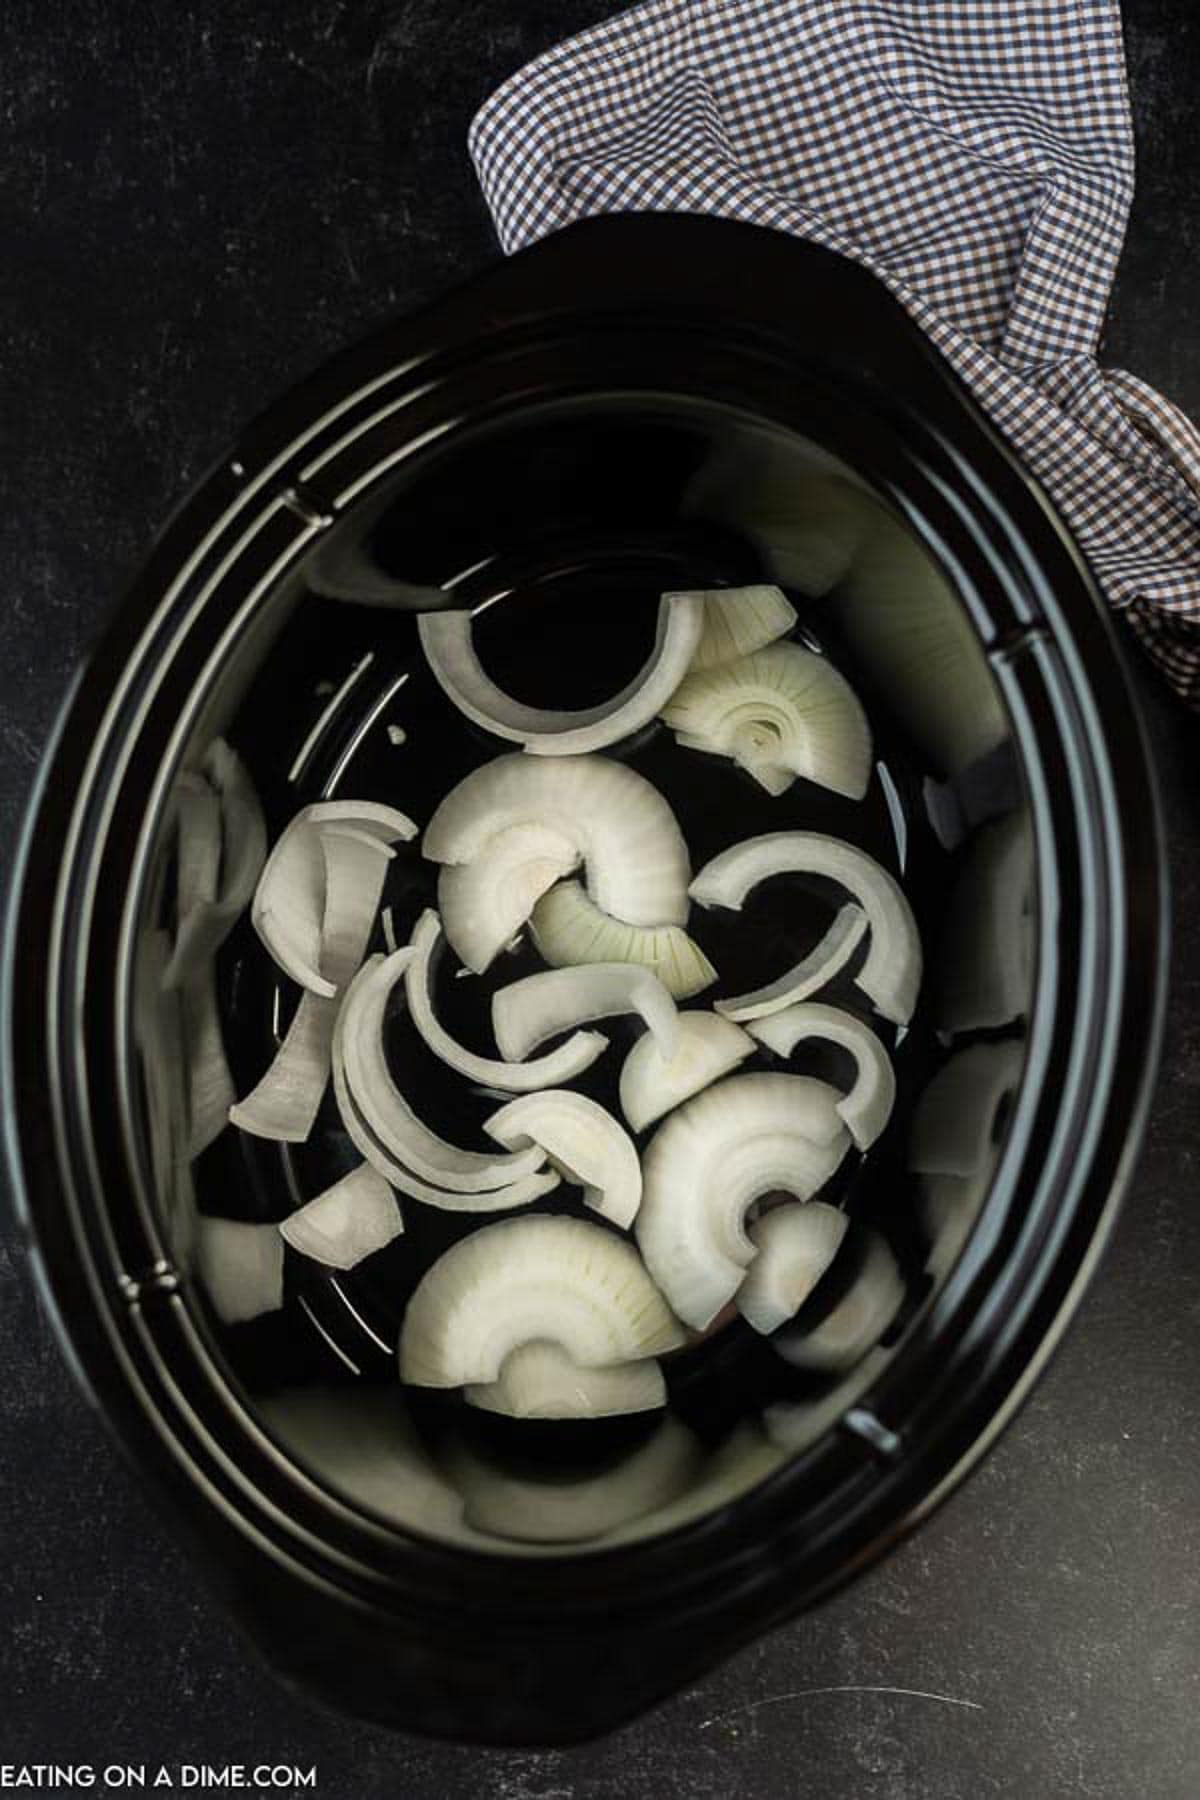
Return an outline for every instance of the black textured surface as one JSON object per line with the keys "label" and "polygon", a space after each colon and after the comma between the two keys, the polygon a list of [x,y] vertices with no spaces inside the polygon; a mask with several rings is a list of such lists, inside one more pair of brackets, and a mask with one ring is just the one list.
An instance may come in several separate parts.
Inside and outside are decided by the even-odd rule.
{"label": "black textured surface", "polygon": [[[1200,1124],[1200,824],[1194,776],[1200,727],[1143,678],[1163,780],[1173,855],[1177,949],[1165,1060],[1147,1146],[1112,1250],[1064,1349],[1024,1413],[967,1488],[883,1567],[818,1613],[771,1636],[640,1723],[586,1750],[488,1754],[396,1738],[328,1717],[282,1691],[247,1652],[122,1467],[71,1385],[15,1252],[0,1245],[0,1519],[0,1761],[315,1763],[324,1800],[573,1800],[818,1794],[884,1800],[1071,1795],[1194,1800],[1200,1780],[1200,1220],[1195,1201]],[[346,340],[477,268],[495,252],[463,148],[468,116],[497,79],[557,36],[612,11],[606,0],[227,0],[218,8],[190,0],[7,0],[0,23],[0,234],[0,444],[0,830],[8,844],[71,669],[168,508],[253,411]],[[1191,0],[1128,0],[1127,34],[1140,157],[1138,197],[1106,350],[1200,414],[1200,331],[1195,324],[1195,256],[1200,244],[1200,16]]]}

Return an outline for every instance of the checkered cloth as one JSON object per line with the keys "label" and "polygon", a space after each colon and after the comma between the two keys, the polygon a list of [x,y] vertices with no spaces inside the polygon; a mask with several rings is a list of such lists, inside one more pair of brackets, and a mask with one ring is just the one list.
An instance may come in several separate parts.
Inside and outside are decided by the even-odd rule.
{"label": "checkered cloth", "polygon": [[1129,373],[1099,368],[1095,352],[1133,190],[1133,147],[1117,0],[652,0],[544,54],[508,80],[473,119],[469,146],[504,249],[511,252],[582,216],[617,210],[715,213],[797,233],[860,261],[881,277],[948,359],[1061,508],[1113,606],[1125,611],[1146,649],[1188,701],[1200,705],[1200,434],[1171,403]]}

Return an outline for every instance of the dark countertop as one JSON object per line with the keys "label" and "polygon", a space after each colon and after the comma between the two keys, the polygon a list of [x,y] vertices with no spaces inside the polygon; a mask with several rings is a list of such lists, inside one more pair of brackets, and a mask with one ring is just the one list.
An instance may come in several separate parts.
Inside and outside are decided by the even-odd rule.
{"label": "dark countertop", "polygon": [[[826,1800],[972,1800],[987,1794],[1193,1800],[1200,1791],[1200,1054],[1200,816],[1195,775],[1200,726],[1143,675],[1172,844],[1177,942],[1164,1064],[1146,1146],[1114,1244],[1064,1348],[1024,1412],[970,1484],[889,1561],[821,1610],[770,1636],[632,1727],[592,1747],[558,1753],[485,1753],[399,1738],[324,1715],[275,1685],[211,1600],[75,1391],[15,1251],[0,1242],[0,1520],[0,1762],[315,1763],[323,1800],[668,1800],[820,1794]],[[232,439],[241,421],[342,343],[478,268],[496,252],[463,148],[467,118],[495,81],[554,38],[613,11],[604,0],[191,0],[7,0],[0,28],[0,96],[6,144],[0,169],[0,412],[5,492],[0,517],[0,828],[8,845],[70,671],[177,496]],[[1193,0],[1127,0],[1127,34],[1140,157],[1138,196],[1106,351],[1200,415],[1196,267],[1200,244],[1200,15]]]}

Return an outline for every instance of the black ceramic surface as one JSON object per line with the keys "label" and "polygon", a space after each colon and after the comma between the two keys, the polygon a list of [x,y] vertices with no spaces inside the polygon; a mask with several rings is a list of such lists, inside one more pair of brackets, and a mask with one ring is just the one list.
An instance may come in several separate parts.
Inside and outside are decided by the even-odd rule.
{"label": "black ceramic surface", "polygon": [[[63,1450],[59,1419],[75,1419],[76,1446],[89,1440],[44,1337],[13,1308],[17,1371],[39,1342],[35,1377],[15,1380],[10,1407],[30,1469],[57,1475],[54,1507],[13,1506],[14,1705],[5,1733],[22,1754],[112,1754],[259,1753],[312,1745],[325,1792],[392,1792],[397,1776],[433,1791],[540,1791],[546,1783],[580,1792],[774,1792],[804,1769],[848,1793],[998,1791],[1189,1792],[1190,1673],[1188,1445],[1195,1339],[1177,1272],[1189,1242],[1182,1181],[1194,1148],[1186,1035],[1181,1026],[1150,1161],[1101,1286],[1051,1380],[971,1490],[873,1582],[741,1659],[706,1686],[600,1751],[530,1760],[405,1748],[336,1723],[318,1724],[233,1659],[223,1623],[198,1624],[185,1576],[167,1576],[157,1598],[144,1524],[121,1540],[121,1519],[143,1518],[135,1495],[105,1488],[106,1454]],[[404,171],[457,150],[461,118],[494,76],[534,47],[529,14],[444,33],[384,11],[361,24],[298,15],[283,28],[232,20],[222,34],[185,24],[183,59],[134,8],[78,35],[65,59],[52,45],[53,9],[32,21],[9,65],[31,145],[28,191],[49,200],[11,316],[43,306],[50,255],[80,278],[52,284],[61,318],[86,294],[78,344],[95,341],[95,266],[134,230],[153,243],[179,231],[188,256],[227,271],[206,321],[213,352],[188,387],[197,287],[189,264],[151,296],[131,265],[120,314],[99,318],[113,349],[100,375],[80,370],[65,333],[50,331],[16,378],[40,382],[41,407],[13,413],[35,451],[28,463],[45,548],[30,554],[28,508],[11,513],[16,645],[32,572],[57,621],[78,630],[80,572],[135,555],[175,484],[175,461],[160,456],[168,392],[185,398],[167,435],[214,453],[245,409],[248,388],[264,397],[371,314],[287,209],[269,223],[288,257],[313,256],[313,288],[330,297],[313,310],[249,246],[252,205],[216,183],[222,217],[239,221],[222,253],[201,209],[185,239],[182,219],[207,183],[203,133],[191,133],[185,158],[158,154],[188,134],[188,108],[218,113],[251,167],[271,119],[287,126],[314,105],[360,159],[359,272],[394,271]],[[1188,395],[1189,336],[1157,333],[1186,267],[1194,202],[1187,155],[1188,21],[1159,6],[1131,9],[1134,84],[1143,126],[1142,210],[1119,299],[1117,356]],[[78,130],[78,96],[92,93],[94,60],[174,88],[186,69],[182,100],[143,134],[117,125],[97,161]],[[85,440],[66,451],[67,474],[48,503],[46,473],[62,468],[44,393],[58,391],[64,415],[81,418],[81,393],[95,395],[126,458],[119,496],[98,498],[101,473]],[[109,1543],[57,1536],[57,1499],[76,1490],[112,1524]],[[35,679],[21,685],[5,727],[14,746],[35,742],[53,698]],[[445,228],[406,255],[415,289],[465,265]],[[102,1636],[137,1567],[137,1582],[148,1654]],[[1191,730],[1159,701],[1159,732],[1177,767],[1185,765]],[[486,235],[462,177],[455,227],[483,255]],[[433,127],[406,151],[396,138],[410,103],[427,103]],[[1186,889],[1192,822],[1181,798],[1173,836]],[[74,191],[95,205],[97,170],[105,199],[90,218],[68,213]],[[314,86],[312,49],[331,40],[338,52]],[[346,217],[343,170],[321,167]],[[1105,1370],[1109,1408],[1096,1418],[1096,1370]],[[141,57],[126,58],[123,34],[144,28]],[[358,85],[369,64],[370,107],[359,108]],[[124,371],[144,363],[141,400]],[[895,1624],[915,1612],[939,1632]],[[964,1610],[964,1585],[990,1604]],[[1189,992],[1185,945],[1178,1004]],[[84,549],[104,525],[105,549]],[[62,559],[79,545],[73,578]]]}

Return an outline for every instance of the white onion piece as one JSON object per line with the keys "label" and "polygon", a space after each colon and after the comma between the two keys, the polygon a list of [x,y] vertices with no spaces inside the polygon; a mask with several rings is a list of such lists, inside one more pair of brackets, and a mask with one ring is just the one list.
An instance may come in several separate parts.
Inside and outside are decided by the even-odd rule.
{"label": "white onion piece", "polygon": [[219,738],[211,744],[203,760],[202,771],[215,788],[220,816],[219,870],[214,898],[181,914],[171,956],[164,979],[167,986],[180,986],[209,963],[251,900],[267,854],[266,827],[256,793],[238,756]]}
{"label": "white onion piece", "polygon": [[674,1056],[665,1059],[652,1033],[642,1035],[627,1055],[620,1076],[620,1104],[627,1120],[636,1132],[641,1130],[727,1074],[754,1053],[754,1042],[739,1026],[711,1011],[682,1012],[678,1019],[679,1040]]}
{"label": "white onion piece", "polygon": [[909,903],[893,876],[865,852],[841,840],[814,832],[779,832],[745,840],[714,857],[691,883],[691,896],[704,906],[720,905],[738,911],[747,894],[762,881],[788,872],[811,873],[839,883],[851,892],[867,914],[871,933],[870,951],[855,980],[881,1014],[896,1023],[908,1023],[920,988],[922,963],[920,939]]}
{"label": "white onion piece", "polygon": [[666,1405],[666,1390],[660,1366],[653,1357],[600,1368],[584,1368],[574,1363],[557,1344],[536,1339],[513,1350],[504,1361],[497,1382],[466,1386],[464,1400],[480,1409],[523,1419],[602,1418],[654,1410]]}
{"label": "white onion piece", "polygon": [[323,919],[320,948],[320,967],[323,975],[330,975],[340,990],[358,967],[377,917],[389,863],[395,853],[389,846],[363,828],[332,826],[319,832],[325,867]]}
{"label": "white onion piece", "polygon": [[[258,882],[251,913],[253,926],[276,964],[299,985],[329,999],[352,970],[337,976],[321,965],[325,938],[336,940],[351,933],[366,902],[351,880],[351,867],[375,869],[349,848],[374,837],[385,854],[394,841],[412,839],[417,828],[405,815],[375,802],[333,801],[306,807],[291,821],[272,850]],[[327,871],[336,867],[340,878],[327,896]],[[354,917],[345,918],[339,908],[350,904]]]}
{"label": "white onion piece", "polygon": [[[412,955],[402,969],[408,1008],[415,1027],[431,1051],[468,1080],[506,1091],[527,1093],[542,1087],[562,1086],[583,1072],[607,1047],[608,1040],[600,1033],[578,1032],[553,1051],[528,1063],[509,1059],[504,1042],[496,1035],[504,1060],[484,1057],[460,1046],[441,1025],[434,1013],[431,994],[432,956],[441,931],[437,915],[428,909],[417,922],[411,941]],[[391,968],[395,960],[388,958],[385,966]],[[494,1013],[498,994],[493,1001]]]}
{"label": "white onion piece", "polygon": [[234,1325],[280,1309],[283,1301],[283,1267],[284,1245],[276,1225],[247,1223],[202,1216],[197,1220],[195,1246],[195,1272],[221,1321]]}
{"label": "white onion piece", "polygon": [[188,1102],[182,1012],[179,995],[164,985],[171,952],[170,938],[164,930],[148,930],[139,937],[134,971],[133,1028],[142,1076],[153,1187],[164,1220],[169,1248],[185,1267],[190,1263],[197,1211],[188,1155]]}
{"label": "white onion piece", "polygon": [[[350,1091],[345,1072],[345,1036],[343,1025],[349,995],[338,1016],[332,1046],[332,1078],[336,1103],[345,1130],[356,1150],[391,1187],[408,1197],[441,1210],[472,1213],[510,1211],[531,1203],[557,1187],[560,1178],[554,1169],[518,1176],[504,1185],[480,1191],[463,1190],[425,1180],[395,1159],[369,1126]],[[455,1157],[472,1153],[458,1152],[422,1127],[422,1136],[433,1143],[435,1155]],[[457,1172],[453,1179],[463,1179]]]}
{"label": "white onion piece", "polygon": [[284,1240],[300,1253],[325,1266],[345,1271],[392,1242],[404,1230],[402,1217],[389,1184],[369,1164],[363,1163],[311,1200],[277,1227]]}
{"label": "white onion piece", "polygon": [[409,1302],[399,1340],[400,1379],[417,1385],[444,1388],[495,1382],[510,1351],[535,1339],[555,1341],[582,1367],[604,1366],[656,1355],[683,1344],[684,1334],[630,1244],[604,1228],[564,1216],[534,1215],[485,1226],[452,1246],[425,1274]]}
{"label": "white onion piece", "polygon": [[584,1203],[622,1229],[631,1225],[641,1202],[642,1182],[640,1162],[634,1144],[622,1127],[604,1108],[586,1096],[560,1089],[521,1096],[505,1105],[485,1122],[484,1130],[499,1143],[513,1150],[529,1145],[544,1151],[551,1163],[567,1181],[583,1187]]}
{"label": "white onion piece", "polygon": [[811,952],[782,976],[758,989],[715,1002],[716,1009],[729,1018],[745,1022],[764,1019],[787,1009],[828,985],[854,956],[868,929],[868,919],[864,910],[851,902],[840,908],[829,928]]}
{"label": "white onion piece", "polygon": [[909,1167],[921,1173],[971,1177],[987,1166],[997,1150],[996,1135],[1002,1107],[1018,1089],[1024,1060],[1024,1043],[1016,1039],[973,1044],[952,1054],[925,1087],[914,1111],[909,1148]]}
{"label": "white onion piece", "polygon": [[875,1033],[863,1022],[844,1010],[814,1002],[801,1002],[749,1024],[749,1032],[779,1056],[789,1057],[798,1043],[815,1038],[828,1040],[853,1054],[858,1074],[851,1092],[839,1101],[838,1110],[858,1148],[865,1151],[876,1141],[888,1123],[895,1100],[896,1084],[891,1059]]}
{"label": "white onion piece", "polygon": [[[781,1467],[785,1459],[779,1448],[768,1440],[756,1423],[742,1422],[716,1449],[705,1455],[688,1488],[655,1510],[652,1526],[656,1535],[672,1530],[731,1503]],[[609,1531],[601,1541],[605,1549],[614,1544],[633,1541],[644,1534],[644,1527],[635,1522]]]}
{"label": "white onion piece", "polygon": [[700,595],[677,594],[663,597],[659,606],[655,644],[649,659],[632,682],[604,705],[573,712],[552,711],[524,705],[502,691],[483,670],[474,646],[470,611],[426,612],[418,617],[418,630],[426,660],[436,680],[460,712],[490,733],[521,744],[532,755],[578,755],[599,750],[631,735],[654,718],[684,676],[701,639],[705,616]]}
{"label": "white onion piece", "polygon": [[229,1119],[236,1127],[253,1135],[281,1142],[304,1142],[308,1137],[321,1104],[330,1071],[332,1042],[339,1002],[306,991],[302,995],[286,1034],[269,1067],[254,1089],[229,1109]]}
{"label": "white onion piece", "polygon": [[705,670],[752,654],[788,634],[796,623],[798,615],[777,586],[764,584],[699,591],[690,596],[703,601],[704,623],[701,639],[691,660],[691,670]]}
{"label": "white onion piece", "polygon": [[948,1175],[923,1175],[918,1178],[918,1212],[923,1229],[931,1244],[926,1266],[936,1282],[940,1282],[950,1271],[966,1244],[982,1209],[990,1186],[995,1157],[989,1157],[986,1164],[977,1174],[965,1178]]}
{"label": "white onion piece", "polygon": [[1034,890],[1033,839],[1027,820],[1020,813],[980,828],[966,851],[960,875],[952,891],[939,950],[936,1021],[940,1028],[954,1034],[976,1029],[1003,1026],[1028,1014],[1032,996],[1034,940],[1033,902]]}
{"label": "white onion piece", "polygon": [[823,1321],[806,1332],[797,1330],[777,1332],[771,1341],[790,1365],[815,1372],[839,1373],[851,1367],[876,1346],[892,1324],[904,1300],[905,1286],[894,1256],[886,1241],[875,1233],[869,1233],[862,1266],[853,1285]]}
{"label": "white onion piece", "polygon": [[438,885],[439,910],[448,943],[468,969],[481,975],[526,923],[538,902],[555,883],[579,864],[579,851],[571,841],[555,830],[535,823],[514,826],[498,833],[469,864],[443,866]]}
{"label": "white onion piece", "polygon": [[756,1254],[735,1297],[738,1310],[754,1330],[767,1336],[794,1316],[833,1262],[849,1225],[846,1215],[821,1201],[812,1201],[802,1205],[791,1204],[773,1208],[748,1228]]}
{"label": "white onion piece", "polygon": [[237,1097],[226,1056],[213,967],[210,963],[181,989],[180,1002],[183,1033],[183,1056],[188,1082],[188,1159],[195,1159],[214,1141],[228,1122],[229,1111]]}
{"label": "white onion piece", "polygon": [[500,1538],[529,1543],[583,1543],[653,1512],[687,1490],[703,1466],[703,1452],[697,1438],[677,1421],[667,1417],[646,1442],[611,1468],[563,1477],[518,1475],[478,1456],[459,1443],[451,1453],[446,1466],[463,1497],[466,1522],[474,1528]]}
{"label": "white onion piece", "polygon": [[663,709],[662,718],[686,743],[732,759],[776,796],[800,776],[854,800],[862,799],[870,781],[873,742],[866,716],[852,686],[827,658],[792,642],[781,642],[733,662],[687,675]]}
{"label": "white onion piece", "polygon": [[545,1040],[577,1024],[632,1013],[639,1013],[665,1056],[672,1056],[678,1044],[678,1012],[665,986],[647,969],[624,963],[596,964],[540,972],[499,989],[492,997],[492,1023],[496,1041],[503,1054],[524,1067],[537,1066],[519,1062]]}
{"label": "white onion piece", "polygon": [[680,1318],[702,1332],[736,1292],[756,1251],[743,1222],[753,1202],[780,1191],[808,1201],[837,1170],[850,1141],[836,1113],[837,1090],[811,1078],[772,1074],[744,1074],[727,1078],[673,1111],[656,1134],[643,1158],[643,1198],[636,1225],[637,1239],[648,1270]]}
{"label": "white onion piece", "polygon": [[541,1168],[546,1156],[535,1147],[510,1155],[466,1150],[448,1142],[421,1121],[394,1080],[384,1049],[384,1027],[389,995],[416,952],[406,945],[386,958],[377,955],[367,960],[347,990],[338,1023],[337,1059],[358,1116],[389,1157],[428,1186],[467,1194],[484,1193],[511,1185]]}
{"label": "white onion piece", "polygon": [[561,881],[536,903],[530,917],[533,942],[545,961],[558,968],[598,962],[635,964],[650,969],[676,1000],[693,997],[716,980],[716,971],[706,955],[680,926],[632,926],[612,917],[599,908],[578,881]]}
{"label": "white onion piece", "polygon": [[456,786],[436,810],[423,836],[424,856],[439,863],[470,864],[499,832],[520,824],[541,824],[571,841],[584,861],[587,891],[604,911],[632,925],[684,924],[687,918],[690,863],[686,844],[668,803],[646,779],[619,762],[601,756],[529,758],[518,753],[501,756],[475,770]]}

